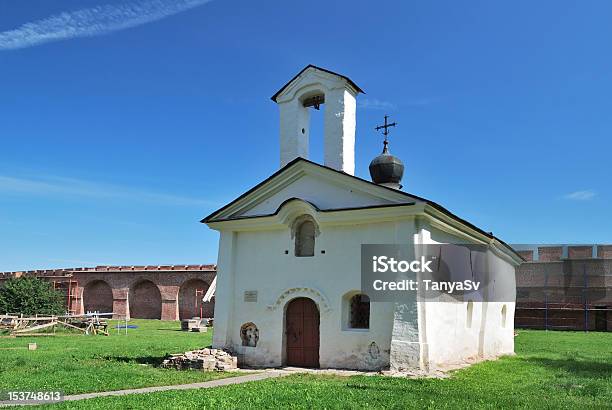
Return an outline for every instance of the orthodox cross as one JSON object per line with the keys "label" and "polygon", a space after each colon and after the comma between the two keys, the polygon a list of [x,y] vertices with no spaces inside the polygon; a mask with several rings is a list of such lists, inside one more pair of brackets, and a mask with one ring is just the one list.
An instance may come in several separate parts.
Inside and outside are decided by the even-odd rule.
{"label": "orthodox cross", "polygon": [[388,141],[388,137],[387,137],[390,131],[389,130],[390,127],[394,127],[398,124],[396,122],[390,123],[388,123],[388,120],[389,116],[385,114],[384,119],[384,125],[382,125],[375,127],[375,130],[378,131],[382,129],[383,130],[382,132],[385,137],[384,143],[386,147]]}

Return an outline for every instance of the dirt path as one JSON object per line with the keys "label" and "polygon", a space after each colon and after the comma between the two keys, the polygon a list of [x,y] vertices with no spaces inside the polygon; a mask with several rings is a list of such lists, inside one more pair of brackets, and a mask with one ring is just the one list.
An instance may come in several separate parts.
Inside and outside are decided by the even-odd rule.
{"label": "dirt path", "polygon": [[[252,373],[234,377],[229,377],[221,379],[204,382],[186,384],[148,387],[133,389],[87,393],[64,396],[64,401],[73,401],[90,399],[100,397],[129,395],[164,391],[196,389],[204,389],[224,386],[251,382],[290,375],[292,372],[285,372],[277,370],[267,370],[257,373]],[[40,404],[45,404],[40,402],[36,403],[32,402],[24,403],[13,403],[1,402],[0,407],[25,405]]]}
{"label": "dirt path", "polygon": [[288,375],[290,373],[277,371],[266,371],[261,373],[249,374],[242,376],[231,377],[204,382],[176,385],[147,387],[143,388],[112,391],[88,393],[64,396],[64,400],[71,401],[89,399],[99,397],[146,393],[174,390],[201,389],[211,388],[229,385],[238,384],[261,380]]}

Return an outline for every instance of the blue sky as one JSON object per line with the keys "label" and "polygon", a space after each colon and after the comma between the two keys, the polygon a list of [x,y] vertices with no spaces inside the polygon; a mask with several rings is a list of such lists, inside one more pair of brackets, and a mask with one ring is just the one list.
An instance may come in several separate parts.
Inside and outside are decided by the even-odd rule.
{"label": "blue sky", "polygon": [[[198,220],[278,170],[278,111],[268,97],[309,62],[347,75],[368,93],[359,97],[355,174],[368,178],[367,165],[381,149],[381,138],[373,130],[386,112],[400,124],[391,136],[391,151],[405,162],[404,190],[432,199],[510,243],[577,243],[612,242],[611,193],[612,118],[610,100],[612,93],[611,2],[537,1],[492,2],[486,1],[359,1],[145,0],[141,1],[47,0],[0,1],[0,270],[120,264],[215,263],[218,237]],[[321,161],[321,116],[314,116],[313,160]]]}

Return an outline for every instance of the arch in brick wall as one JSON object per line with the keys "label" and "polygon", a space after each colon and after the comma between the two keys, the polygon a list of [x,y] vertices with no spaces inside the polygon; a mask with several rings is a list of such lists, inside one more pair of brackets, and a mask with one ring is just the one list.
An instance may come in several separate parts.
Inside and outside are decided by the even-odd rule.
{"label": "arch in brick wall", "polygon": [[134,318],[151,319],[161,319],[162,304],[161,299],[161,294],[159,288],[151,280],[142,280],[137,282],[131,287],[129,297],[129,305],[130,317]]}
{"label": "arch in brick wall", "polygon": [[112,290],[109,284],[103,280],[93,280],[85,285],[83,292],[83,306],[84,312],[91,312],[95,311],[105,313],[113,312],[113,295]]}
{"label": "arch in brick wall", "polygon": [[194,317],[213,317],[213,308],[214,304],[210,302],[202,302],[202,298],[203,298],[210,285],[206,281],[199,279],[190,279],[181,285],[178,296],[179,308],[179,315],[180,319],[186,319]]}

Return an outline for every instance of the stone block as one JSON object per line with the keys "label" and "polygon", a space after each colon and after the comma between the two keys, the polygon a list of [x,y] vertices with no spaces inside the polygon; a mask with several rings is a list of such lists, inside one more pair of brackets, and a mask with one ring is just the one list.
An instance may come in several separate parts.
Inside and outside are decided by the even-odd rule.
{"label": "stone block", "polygon": [[172,356],[162,362],[162,367],[166,368],[183,369],[188,369],[208,371],[217,370],[221,371],[230,370],[237,368],[237,358],[222,350],[218,349],[211,349],[205,348],[200,350],[188,351],[182,354]]}

